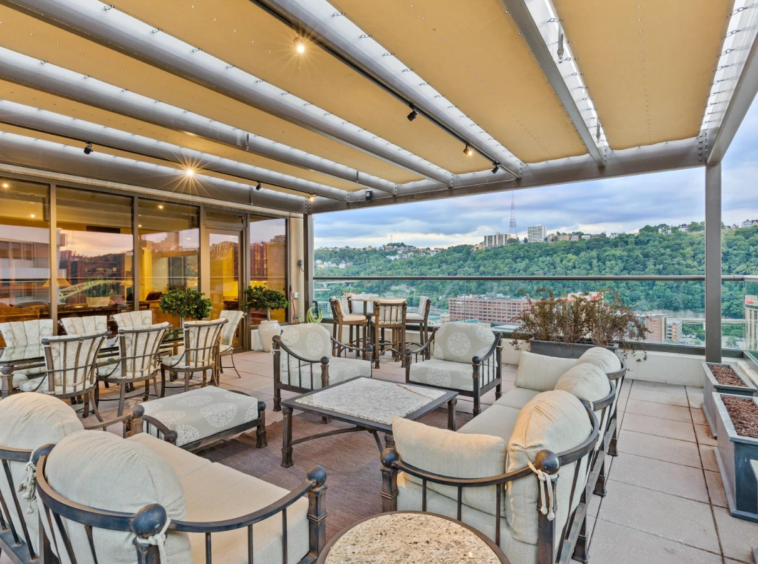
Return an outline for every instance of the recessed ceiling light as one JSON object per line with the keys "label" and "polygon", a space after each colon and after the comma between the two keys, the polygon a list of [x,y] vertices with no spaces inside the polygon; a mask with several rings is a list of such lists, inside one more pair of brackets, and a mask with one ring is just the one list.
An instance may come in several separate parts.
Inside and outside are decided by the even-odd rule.
{"label": "recessed ceiling light", "polygon": [[36,217],[35,214],[31,214],[30,216],[31,218],[35,218]]}
{"label": "recessed ceiling light", "polygon": [[296,52],[300,54],[304,53],[306,49],[305,43],[305,39],[301,36],[297,36],[294,41],[295,47]]}
{"label": "recessed ceiling light", "polygon": [[195,170],[191,168],[187,168],[186,170],[185,168],[185,175],[189,177],[190,177],[194,176],[195,172]]}
{"label": "recessed ceiling light", "polygon": [[5,182],[2,183],[2,188],[5,188],[6,189],[10,187],[9,183]]}
{"label": "recessed ceiling light", "polygon": [[164,209],[164,205],[163,204],[159,204],[158,206],[158,210],[159,209],[163,210]]}

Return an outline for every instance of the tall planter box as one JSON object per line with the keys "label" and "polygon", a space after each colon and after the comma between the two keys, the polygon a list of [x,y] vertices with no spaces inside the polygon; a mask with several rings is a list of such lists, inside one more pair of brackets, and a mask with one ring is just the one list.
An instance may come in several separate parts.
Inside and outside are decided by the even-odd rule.
{"label": "tall planter box", "polygon": [[[738,436],[722,399],[722,394],[712,392],[711,397],[715,406],[715,422],[718,434],[718,446],[716,452],[716,456],[724,487],[730,512],[732,516],[743,519],[758,522],[758,481],[752,466],[752,461],[758,461],[758,439]],[[725,396],[731,395],[745,399],[745,395],[723,394]],[[758,405],[758,399],[751,397],[749,399]]]}
{"label": "tall planter box", "polygon": [[[530,351],[535,354],[564,358],[577,359],[589,349],[597,346],[590,342],[567,343],[552,341],[545,341],[534,339],[530,339]],[[619,345],[615,344],[611,346],[603,347],[617,354]]]}
{"label": "tall planter box", "polygon": [[[702,365],[704,373],[704,395],[703,410],[711,431],[714,437],[718,438],[718,431],[716,405],[714,401],[714,393],[736,395],[746,397],[752,397],[758,395],[758,389],[752,384],[750,378],[737,365],[718,363],[709,363],[703,362]],[[727,366],[732,368],[745,385],[744,387],[724,385],[720,384],[711,371],[709,366]]]}

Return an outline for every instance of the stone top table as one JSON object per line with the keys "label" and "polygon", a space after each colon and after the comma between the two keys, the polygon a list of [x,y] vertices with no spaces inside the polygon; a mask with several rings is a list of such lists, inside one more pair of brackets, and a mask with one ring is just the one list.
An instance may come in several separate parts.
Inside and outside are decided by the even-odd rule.
{"label": "stone top table", "polygon": [[[377,433],[386,433],[387,442],[391,444],[392,418],[399,417],[415,420],[446,404],[448,408],[448,428],[455,431],[455,406],[457,402],[457,392],[366,377],[358,377],[282,401],[283,421],[282,467],[292,466],[292,448],[295,444],[334,435],[365,430],[373,435],[380,452],[384,449]],[[292,440],[292,412],[296,409],[354,425],[348,428],[334,430]]]}
{"label": "stone top table", "polygon": [[463,523],[441,515],[419,512],[390,512],[367,518],[337,534],[326,546],[316,564],[427,564],[509,564],[508,560],[495,543],[480,532]]}

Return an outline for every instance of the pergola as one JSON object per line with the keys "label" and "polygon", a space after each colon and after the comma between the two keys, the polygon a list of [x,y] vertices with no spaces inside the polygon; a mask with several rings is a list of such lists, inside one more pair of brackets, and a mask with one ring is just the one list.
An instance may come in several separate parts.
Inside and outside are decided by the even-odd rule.
{"label": "pergola", "polygon": [[[381,0],[269,0],[183,1],[125,0],[114,6],[93,0],[0,0],[0,171],[86,184],[95,182],[134,191],[157,191],[249,209],[275,210],[304,217],[305,304],[311,297],[314,213],[484,193],[693,167],[705,168],[706,204],[706,357],[714,361],[721,357],[721,162],[758,89],[757,6],[745,0],[505,0]],[[81,149],[89,142],[95,149],[86,155]]]}

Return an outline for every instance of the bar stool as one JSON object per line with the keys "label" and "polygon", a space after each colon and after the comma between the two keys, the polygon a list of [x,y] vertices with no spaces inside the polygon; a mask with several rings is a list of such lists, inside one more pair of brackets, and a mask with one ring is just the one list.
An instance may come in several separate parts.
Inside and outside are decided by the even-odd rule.
{"label": "bar stool", "polygon": [[[411,312],[407,313],[407,323],[413,328],[418,327],[419,335],[419,342],[414,342],[409,344],[421,346],[422,348],[428,340],[428,323],[431,306],[431,303],[428,297],[424,296],[420,296],[419,301],[419,305],[416,312]],[[430,352],[426,351],[427,360]]]}
{"label": "bar stool", "polygon": [[349,327],[349,332],[348,345],[362,348],[366,340],[367,320],[367,316],[350,313],[349,302],[346,298],[339,298],[331,297],[330,302],[334,322],[333,325],[333,338],[334,336],[333,356],[339,356],[344,351],[347,357],[347,351],[343,347],[342,349],[335,343],[342,341],[343,327]]}
{"label": "bar stool", "polygon": [[[379,369],[379,358],[384,350],[392,351],[394,361],[400,360],[402,366],[404,366],[404,351],[406,347],[406,337],[405,332],[407,313],[407,302],[403,299],[382,299],[373,301],[372,333],[375,356],[375,368]],[[391,334],[390,342],[385,339],[385,330],[390,330]]]}

